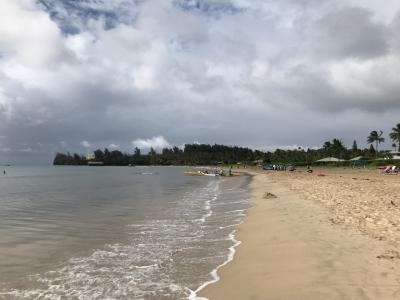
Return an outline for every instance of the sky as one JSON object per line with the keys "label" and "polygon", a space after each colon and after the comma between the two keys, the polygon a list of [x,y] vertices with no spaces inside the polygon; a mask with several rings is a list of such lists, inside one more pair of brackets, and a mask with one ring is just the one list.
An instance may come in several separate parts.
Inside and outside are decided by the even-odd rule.
{"label": "sky", "polygon": [[244,146],[262,150],[298,147],[318,147],[328,140],[339,138],[349,147],[355,138],[360,147],[366,147],[366,138],[371,130],[382,130],[387,140],[383,148],[391,149],[388,133],[400,120],[400,1],[386,0],[384,4],[376,0],[63,0],[0,0],[0,163],[50,163],[56,152],[76,152],[84,154],[105,147],[132,153],[134,147],[158,149],[188,143],[215,143]]}

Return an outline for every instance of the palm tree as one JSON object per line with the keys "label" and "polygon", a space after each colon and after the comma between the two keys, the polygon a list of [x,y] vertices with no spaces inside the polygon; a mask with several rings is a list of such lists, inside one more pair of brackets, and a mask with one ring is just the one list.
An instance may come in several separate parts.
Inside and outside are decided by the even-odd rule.
{"label": "palm tree", "polygon": [[328,141],[324,143],[323,148],[324,149],[326,150],[330,148],[332,145],[330,141]]}
{"label": "palm tree", "polygon": [[397,142],[399,149],[398,149],[400,153],[400,123],[399,123],[396,125],[397,126],[392,128],[393,131],[389,134],[390,138],[394,141],[392,142]]}
{"label": "palm tree", "polygon": [[396,143],[393,143],[392,146],[394,149],[394,151],[396,151],[397,147]]}
{"label": "palm tree", "polygon": [[376,148],[375,146],[376,154],[377,156],[378,152],[378,145],[386,140],[382,137],[383,132],[381,130],[378,134],[378,132],[374,130],[375,131],[371,131],[369,137],[368,135],[367,141],[370,145],[371,144],[375,142]]}

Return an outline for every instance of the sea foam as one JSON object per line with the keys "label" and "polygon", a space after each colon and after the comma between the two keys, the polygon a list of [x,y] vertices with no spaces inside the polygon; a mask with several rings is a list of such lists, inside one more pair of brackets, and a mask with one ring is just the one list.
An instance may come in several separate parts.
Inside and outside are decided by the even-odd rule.
{"label": "sea foam", "polygon": [[61,299],[65,298],[88,299],[186,299],[195,300],[205,299],[198,296],[199,292],[209,285],[219,280],[218,269],[233,260],[236,248],[241,242],[235,238],[235,230],[230,229],[240,224],[244,210],[242,206],[243,201],[238,201],[235,197],[245,198],[245,189],[235,195],[235,188],[224,190],[223,185],[230,182],[226,179],[208,179],[206,186],[187,191],[183,197],[174,201],[174,205],[163,210],[160,216],[125,226],[127,240],[118,243],[105,245],[86,256],[71,258],[59,267],[44,273],[32,276],[32,288],[0,290],[0,298],[11,299]]}

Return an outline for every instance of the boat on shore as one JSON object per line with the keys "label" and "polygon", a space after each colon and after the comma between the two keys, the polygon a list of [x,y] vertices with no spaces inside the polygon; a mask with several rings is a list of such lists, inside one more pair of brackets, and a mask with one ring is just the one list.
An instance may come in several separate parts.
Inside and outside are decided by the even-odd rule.
{"label": "boat on shore", "polygon": [[192,172],[194,171],[188,171],[183,173],[187,176],[205,176],[216,177],[221,176],[220,174],[216,173],[210,173],[202,171]]}
{"label": "boat on shore", "polygon": [[184,172],[184,175],[189,176],[201,176],[220,177],[236,177],[244,175],[244,173],[231,173],[231,174],[223,172],[216,172],[198,171],[196,172],[192,171],[191,171]]}

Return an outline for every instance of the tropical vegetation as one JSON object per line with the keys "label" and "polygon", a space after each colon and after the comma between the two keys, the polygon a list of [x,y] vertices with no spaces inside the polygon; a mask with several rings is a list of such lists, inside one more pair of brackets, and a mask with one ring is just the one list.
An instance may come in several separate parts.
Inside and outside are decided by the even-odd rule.
{"label": "tropical vegetation", "polygon": [[399,123],[396,125],[397,126],[392,128],[392,132],[389,135],[392,140],[394,142],[394,146],[396,142],[397,144],[399,153],[400,151],[400,123]]}
{"label": "tropical vegetation", "polygon": [[[370,132],[367,141],[370,145],[370,148],[360,149],[354,139],[351,148],[347,148],[341,140],[337,138],[327,141],[319,149],[304,149],[300,147],[288,150],[280,149],[273,151],[267,151],[253,150],[249,148],[236,146],[229,146],[216,144],[212,145],[206,144],[187,144],[182,148],[177,147],[165,148],[158,152],[152,147],[148,153],[142,153],[139,148],[133,149],[132,153],[125,153],[118,150],[98,149],[93,152],[94,156],[93,161],[101,162],[105,165],[117,166],[138,165],[222,165],[245,164],[266,164],[271,163],[305,165],[312,164],[325,157],[335,157],[344,160],[360,156],[365,160],[375,161],[378,158],[390,159],[393,155],[388,151],[379,151],[378,148],[380,143],[384,142],[383,132],[375,130]],[[76,153],[72,154],[68,153],[57,153],[53,161],[54,165],[87,165],[88,161],[85,156]],[[395,126],[389,136],[393,142],[397,143],[400,152],[400,123]]]}
{"label": "tropical vegetation", "polygon": [[371,131],[370,134],[367,138],[367,142],[370,144],[375,143],[376,147],[375,148],[376,152],[376,156],[378,153],[378,145],[386,140],[382,137],[383,133],[382,131],[379,131],[379,134],[378,131],[374,130],[375,131]]}

